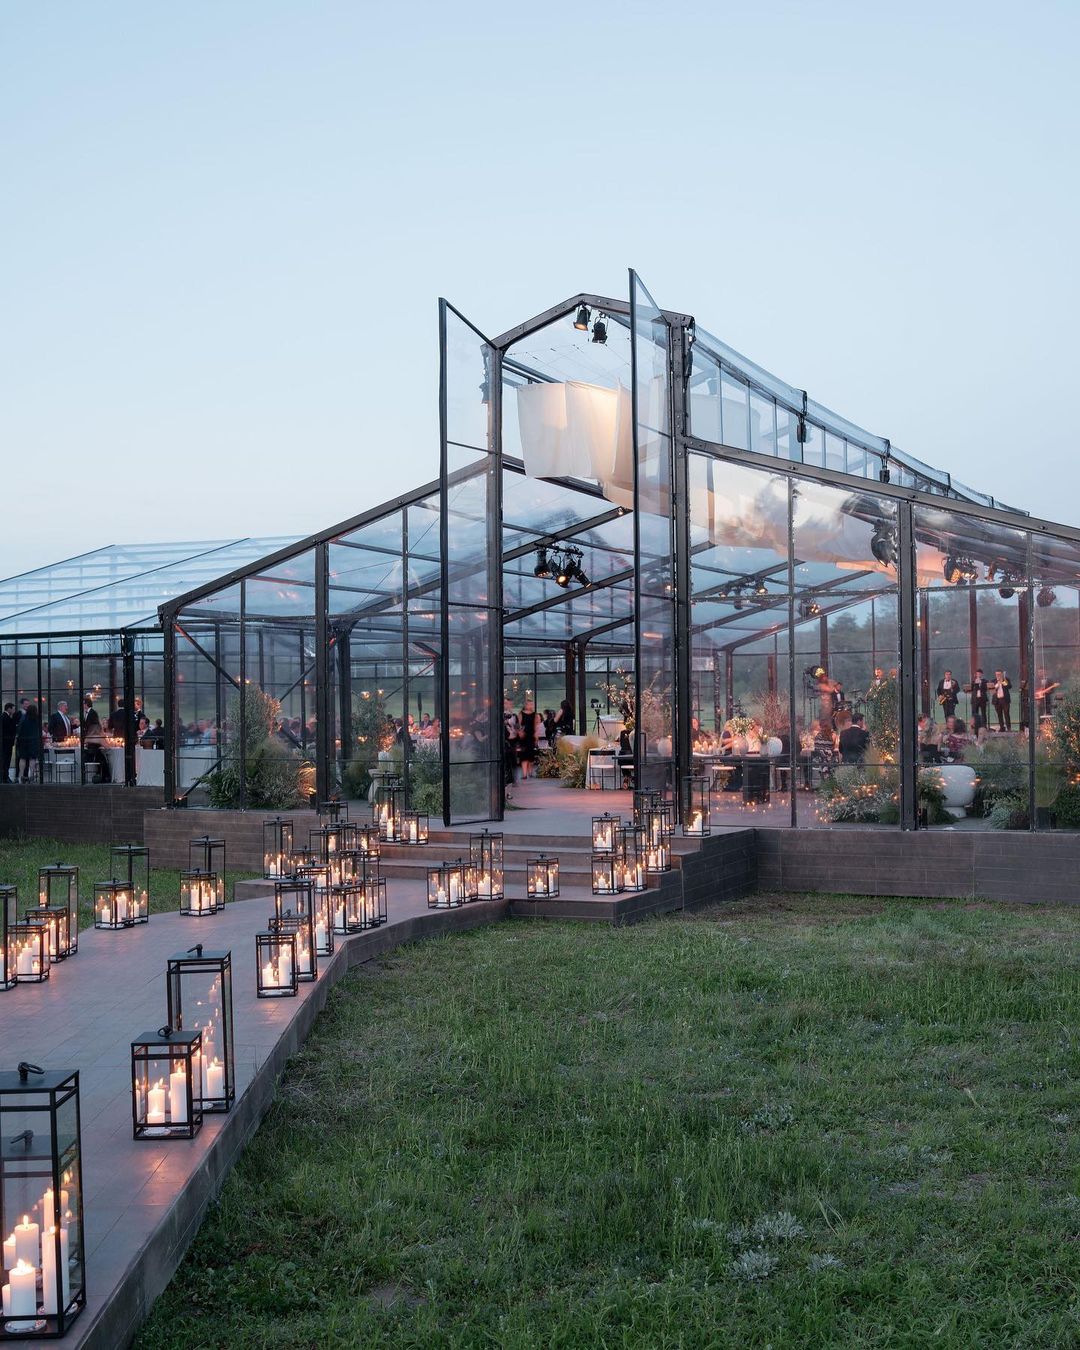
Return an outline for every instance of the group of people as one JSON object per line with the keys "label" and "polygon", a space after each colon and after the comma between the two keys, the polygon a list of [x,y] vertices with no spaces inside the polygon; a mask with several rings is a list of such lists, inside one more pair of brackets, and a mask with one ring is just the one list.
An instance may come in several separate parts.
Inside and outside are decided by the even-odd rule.
{"label": "group of people", "polygon": [[[0,721],[0,783],[29,782],[36,780],[46,747],[81,745],[83,765],[97,764],[99,782],[110,782],[112,777],[105,749],[111,738],[124,742],[130,714],[120,698],[103,725],[91,695],[85,695],[78,716],[74,716],[67,700],[59,700],[44,725],[37,701],[23,698],[18,707],[11,701],[4,704]],[[158,718],[152,725],[144,710],[142,698],[135,696],[131,716],[137,742],[146,749],[164,749],[165,735],[162,720]],[[15,776],[11,776],[13,759]]]}
{"label": "group of people", "polygon": [[537,711],[533,701],[526,700],[520,712],[515,711],[511,698],[504,699],[504,759],[506,783],[512,783],[519,774],[522,780],[530,778],[533,774],[537,753],[542,740],[547,748],[553,748],[559,735],[574,735],[576,724],[574,710],[569,700],[563,699],[558,710],[546,709],[542,714]]}

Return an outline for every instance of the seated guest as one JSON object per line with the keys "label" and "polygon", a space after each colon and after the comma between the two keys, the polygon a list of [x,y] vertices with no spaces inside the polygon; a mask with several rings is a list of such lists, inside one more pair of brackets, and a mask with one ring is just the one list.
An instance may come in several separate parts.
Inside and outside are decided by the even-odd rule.
{"label": "seated guest", "polygon": [[146,740],[149,744],[148,748],[159,749],[163,749],[165,742],[165,736],[162,719],[158,718],[154,722],[153,726],[149,731],[147,735]]}
{"label": "seated guest", "polygon": [[920,761],[925,764],[935,764],[940,762],[939,733],[935,723],[925,713],[918,718],[918,741]]}
{"label": "seated guest", "polygon": [[870,735],[865,728],[863,715],[857,715],[840,730],[838,738],[839,748],[842,764],[864,764]]}
{"label": "seated guest", "polygon": [[149,743],[150,723],[144,714],[137,719],[136,728],[136,737],[139,744],[144,748],[151,748]]}
{"label": "seated guest", "polygon": [[629,787],[633,775],[634,763],[634,751],[631,733],[624,725],[619,736],[619,745],[617,757],[617,764],[621,774],[623,788]]}

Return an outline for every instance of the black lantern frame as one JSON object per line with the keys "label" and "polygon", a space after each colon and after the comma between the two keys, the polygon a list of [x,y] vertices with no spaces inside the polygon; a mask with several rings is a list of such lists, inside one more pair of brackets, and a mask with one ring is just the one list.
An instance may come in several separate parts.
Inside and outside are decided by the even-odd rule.
{"label": "black lantern frame", "polygon": [[168,958],[166,974],[168,1018],[169,1024],[179,1030],[198,1030],[201,1034],[196,1093],[200,1109],[205,1113],[227,1113],[235,1102],[236,1087],[231,952],[227,950],[207,950],[199,943],[190,949]]}
{"label": "black lantern frame", "polygon": [[66,959],[72,953],[70,949],[70,913],[65,905],[39,906],[24,912],[24,923],[43,927],[46,932],[46,949],[50,964],[56,965]]}
{"label": "black lantern frame", "polygon": [[467,867],[461,858],[451,861],[445,860],[436,867],[427,869],[427,901],[429,909],[449,909],[463,906],[468,898],[466,885]]}
{"label": "black lantern frame", "polygon": [[617,852],[619,832],[622,826],[621,816],[613,816],[609,813],[605,813],[601,816],[593,816],[591,826],[592,850],[594,854],[613,854]]}
{"label": "black lantern frame", "polygon": [[644,833],[639,827],[632,825],[621,827],[619,834],[618,852],[621,888],[624,892],[637,893],[647,889],[646,851]]}
{"label": "black lantern frame", "polygon": [[668,819],[666,805],[645,810],[642,829],[646,870],[650,873],[664,873],[671,870],[671,835],[668,829]]}
{"label": "black lantern frame", "polygon": [[617,851],[613,849],[609,852],[591,853],[591,888],[594,895],[614,895],[622,892],[620,861]]}
{"label": "black lantern frame", "polygon": [[167,1138],[195,1138],[203,1124],[201,1093],[195,1090],[201,1062],[202,1034],[199,1029],[176,1029],[166,1025],[156,1031],[145,1032],[131,1043],[131,1091],[133,1136],[135,1140],[161,1140]]}
{"label": "black lantern frame", "polygon": [[256,994],[260,998],[296,997],[299,990],[296,955],[297,936],[295,931],[281,932],[262,932],[255,935],[257,970]]}
{"label": "black lantern frame", "polygon": [[58,1338],[66,1334],[85,1305],[85,1260],[79,1072],[51,1072],[23,1062],[16,1071],[0,1072],[0,1238],[3,1242],[4,1315],[0,1320],[0,1339]]}
{"label": "black lantern frame", "polygon": [[0,991],[14,988],[16,983],[15,973],[16,957],[13,934],[18,917],[18,889],[15,884],[0,884]]}
{"label": "black lantern frame", "polygon": [[500,832],[492,832],[485,829],[478,834],[471,834],[469,840],[469,859],[472,875],[467,881],[468,898],[474,900],[500,900],[504,898],[504,835]]}
{"label": "black lantern frame", "polygon": [[135,844],[122,844],[111,847],[111,875],[115,878],[126,878],[131,889],[131,917],[134,925],[149,922],[151,887],[150,854],[149,847]]}
{"label": "black lantern frame", "polygon": [[314,916],[315,881],[312,877],[304,877],[277,880],[274,885],[274,911],[277,918],[289,912],[301,915]]}
{"label": "black lantern frame", "polygon": [[300,914],[286,911],[282,913],[269,916],[267,927],[269,933],[276,935],[293,934],[295,938],[295,960],[297,982],[312,982],[318,979],[318,961],[315,940],[315,929],[313,913]]}
{"label": "black lantern frame", "polygon": [[15,951],[15,983],[41,983],[49,979],[51,968],[47,946],[48,938],[46,928],[40,924],[16,923],[9,928],[10,939]]}
{"label": "black lantern frame", "polygon": [[357,837],[357,850],[360,854],[370,857],[379,858],[381,854],[381,833],[377,824],[358,826]]}
{"label": "black lantern frame", "polygon": [[556,897],[560,895],[560,857],[541,854],[536,857],[526,859],[526,885],[528,900]]}
{"label": "black lantern frame", "polygon": [[405,805],[405,791],[402,779],[395,775],[386,775],[377,786],[372,804],[374,822],[378,826],[381,840],[385,842],[399,842],[400,817]]}
{"label": "black lantern frame", "polygon": [[78,948],[80,879],[78,866],[59,862],[38,869],[38,904],[42,907],[66,906],[69,914],[68,925],[69,936],[68,955],[76,955]]}
{"label": "black lantern frame", "polygon": [[215,910],[224,908],[225,903],[226,841],[222,838],[213,838],[207,835],[189,841],[189,870],[212,874],[216,878],[217,905]]}
{"label": "black lantern frame", "polygon": [[94,928],[105,930],[117,930],[134,926],[134,921],[131,917],[132,907],[132,891],[128,880],[113,879],[108,881],[95,883],[93,890]]}
{"label": "black lantern frame", "polygon": [[317,813],[320,817],[325,817],[332,822],[348,821],[350,817],[349,804],[347,800],[336,798],[318,802]]}
{"label": "black lantern frame", "polygon": [[266,879],[278,879],[293,875],[294,835],[294,824],[291,819],[277,817],[262,821],[263,874]]}
{"label": "black lantern frame", "polygon": [[411,809],[406,809],[401,814],[399,826],[399,842],[404,845],[413,846],[426,846],[429,841],[429,816],[417,810]]}
{"label": "black lantern frame", "polygon": [[364,878],[361,882],[363,928],[367,930],[383,926],[387,921],[387,883],[385,878],[377,875],[373,875]]}
{"label": "black lantern frame", "polygon": [[180,871],[180,888],[179,911],[181,915],[193,917],[208,917],[221,911],[225,908],[224,893],[220,878],[215,872],[208,872],[201,869],[185,870]]}
{"label": "black lantern frame", "polygon": [[315,950],[318,957],[325,958],[333,955],[335,948],[334,909],[333,894],[329,889],[315,888],[313,892],[313,906],[315,937]]}
{"label": "black lantern frame", "polygon": [[710,782],[707,777],[699,775],[690,775],[683,779],[683,799],[682,828],[684,836],[699,838],[711,834],[711,820],[712,800]]}
{"label": "black lantern frame", "polygon": [[341,936],[346,936],[363,930],[363,896],[362,883],[351,880],[334,886],[328,892],[331,908],[331,934]]}

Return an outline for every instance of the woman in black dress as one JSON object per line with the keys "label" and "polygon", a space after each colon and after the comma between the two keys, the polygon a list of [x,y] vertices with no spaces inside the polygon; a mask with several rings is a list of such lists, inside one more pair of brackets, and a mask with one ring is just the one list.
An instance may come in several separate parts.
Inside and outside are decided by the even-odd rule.
{"label": "woman in black dress", "polygon": [[519,758],[521,767],[522,781],[531,777],[532,766],[535,760],[538,731],[538,725],[541,721],[532,702],[526,702],[520,720],[519,743]]}
{"label": "woman in black dress", "polygon": [[35,703],[29,703],[17,727],[15,744],[16,756],[16,781],[24,783],[29,782],[42,757],[43,749],[42,729],[38,708]]}

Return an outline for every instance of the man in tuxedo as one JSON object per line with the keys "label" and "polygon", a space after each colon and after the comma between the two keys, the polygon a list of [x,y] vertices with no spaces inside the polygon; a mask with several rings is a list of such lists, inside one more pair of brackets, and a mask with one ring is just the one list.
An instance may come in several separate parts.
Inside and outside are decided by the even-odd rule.
{"label": "man in tuxedo", "polygon": [[66,701],[59,701],[54,712],[50,716],[48,724],[48,733],[54,743],[66,740],[71,734],[71,722],[68,712],[68,705]]}
{"label": "man in tuxedo", "polygon": [[973,678],[967,689],[971,697],[971,703],[973,730],[976,735],[981,728],[987,725],[987,716],[989,696],[989,686],[980,667],[975,670]]}
{"label": "man in tuxedo", "polygon": [[111,735],[119,737],[125,736],[126,732],[127,715],[122,696],[118,696],[116,708],[108,717],[108,730]]}
{"label": "man in tuxedo", "polygon": [[85,696],[83,700],[82,725],[83,726],[84,736],[95,728],[100,728],[100,719],[98,714],[93,705],[93,701],[89,696]]}
{"label": "man in tuxedo", "polygon": [[938,700],[943,709],[945,719],[955,716],[959,692],[959,685],[953,676],[951,670],[946,669],[942,678],[937,687]]}
{"label": "man in tuxedo", "polygon": [[999,732],[1011,731],[1011,682],[1002,670],[996,670],[990,688],[992,705],[997,716]]}
{"label": "man in tuxedo", "polygon": [[10,772],[11,762],[16,739],[17,727],[19,719],[14,703],[10,702],[4,704],[0,724],[0,782],[11,783]]}

